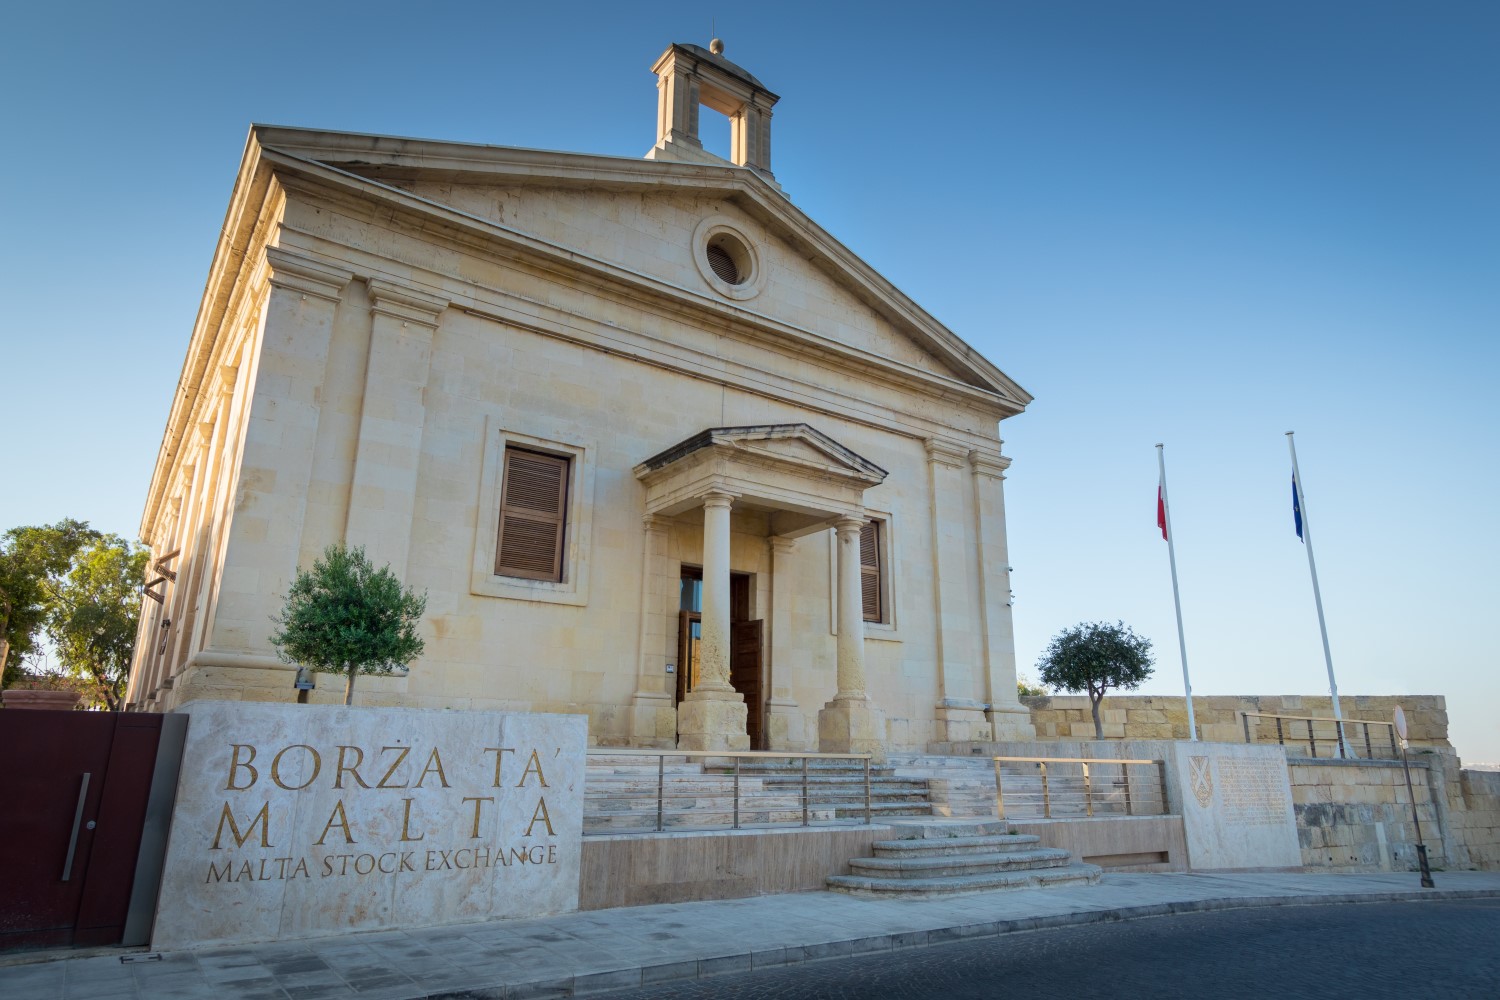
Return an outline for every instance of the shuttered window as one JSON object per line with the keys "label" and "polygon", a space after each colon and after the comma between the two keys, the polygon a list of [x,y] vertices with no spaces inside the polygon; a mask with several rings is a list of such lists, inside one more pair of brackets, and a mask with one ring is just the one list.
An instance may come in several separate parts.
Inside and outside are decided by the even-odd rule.
{"label": "shuttered window", "polygon": [[881,521],[871,520],[862,527],[860,539],[861,584],[864,622],[884,622],[881,552]]}
{"label": "shuttered window", "polygon": [[507,447],[506,452],[495,571],[497,575],[561,582],[563,578],[563,555],[567,501],[568,459]]}

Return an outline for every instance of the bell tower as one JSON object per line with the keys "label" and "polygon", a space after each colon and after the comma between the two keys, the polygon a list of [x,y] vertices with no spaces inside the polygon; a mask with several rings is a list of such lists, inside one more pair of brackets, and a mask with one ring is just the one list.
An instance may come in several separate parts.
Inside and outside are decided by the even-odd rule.
{"label": "bell tower", "polygon": [[658,78],[659,101],[656,143],[646,158],[688,162],[723,163],[720,158],[704,150],[699,135],[699,108],[704,105],[727,116],[731,124],[731,163],[750,169],[775,185],[771,167],[771,109],[779,99],[756,78],[723,56],[724,46],[720,39],[713,39],[708,50],[693,44],[673,43],[651,67]]}

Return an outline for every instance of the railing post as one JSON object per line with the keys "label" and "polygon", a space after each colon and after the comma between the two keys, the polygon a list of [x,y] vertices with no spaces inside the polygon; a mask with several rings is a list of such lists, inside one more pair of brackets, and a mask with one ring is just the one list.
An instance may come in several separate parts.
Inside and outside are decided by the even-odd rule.
{"label": "railing post", "polygon": [[1005,820],[1005,814],[1002,782],[1001,765],[999,758],[995,756],[992,760],[994,768],[996,792],[997,815],[1000,820]]}
{"label": "railing post", "polygon": [[864,787],[865,825],[872,825],[872,803],[871,772],[870,768],[871,758],[867,755],[864,759]]}
{"label": "railing post", "polygon": [[1367,753],[1367,759],[1373,759],[1373,751],[1370,736],[1370,724],[1367,722],[1363,724],[1364,740]]}
{"label": "railing post", "polygon": [[663,832],[664,770],[665,754],[658,754],[657,818],[657,832]]}
{"label": "railing post", "polygon": [[1279,716],[1275,716],[1276,724],[1276,728],[1278,740],[1278,744],[1284,746],[1285,742],[1283,729],[1282,718]]}
{"label": "railing post", "polygon": [[809,759],[805,754],[802,758],[802,781],[801,785],[802,805],[802,825],[805,827],[810,825],[809,800],[810,793],[809,784],[809,772],[808,767]]}
{"label": "railing post", "polygon": [[1122,775],[1125,801],[1127,816],[1133,815],[1133,805],[1128,768],[1129,764],[1122,764]]}
{"label": "railing post", "polygon": [[1337,739],[1338,755],[1340,759],[1345,759],[1350,756],[1347,749],[1345,739],[1343,722],[1340,720],[1335,720],[1335,726]]}
{"label": "railing post", "polygon": [[1307,721],[1308,737],[1310,748],[1310,753],[1311,757],[1316,758],[1316,741],[1314,731],[1314,720],[1310,718]]}
{"label": "railing post", "polygon": [[1391,754],[1393,760],[1395,758],[1397,749],[1397,739],[1394,724],[1387,723],[1386,725],[1390,742]]}
{"label": "railing post", "polygon": [[1039,763],[1041,779],[1041,787],[1044,810],[1044,818],[1051,818],[1050,807],[1050,796],[1048,779],[1047,766],[1045,762]]}
{"label": "railing post", "polygon": [[1166,763],[1164,759],[1157,762],[1159,781],[1161,807],[1161,811],[1160,815],[1169,815],[1169,810],[1167,772]]}
{"label": "railing post", "polygon": [[1249,721],[1249,713],[1245,712],[1241,712],[1245,741],[1248,744],[1252,742],[1251,739]]}
{"label": "railing post", "polygon": [[740,829],[740,757],[735,755],[734,759],[733,788],[733,829]]}
{"label": "railing post", "polygon": [[1082,770],[1083,786],[1085,801],[1086,815],[1092,818],[1093,812],[1091,794],[1091,780],[1088,762],[1081,763]]}

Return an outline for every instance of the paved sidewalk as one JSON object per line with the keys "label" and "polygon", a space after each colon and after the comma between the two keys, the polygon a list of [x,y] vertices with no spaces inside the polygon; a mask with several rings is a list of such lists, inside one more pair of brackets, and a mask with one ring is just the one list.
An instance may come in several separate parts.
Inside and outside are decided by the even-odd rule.
{"label": "paved sidewalk", "polygon": [[1107,874],[1098,885],[1004,891],[928,900],[872,900],[827,892],[624,908],[531,920],[467,924],[405,932],[370,932],[310,941],[159,954],[124,950],[84,957],[0,956],[0,995],[9,1000],[134,1000],[291,1000],[463,998],[474,1000],[569,996],[862,953],[880,952],[1047,927],[1233,907],[1500,896],[1500,872],[1438,872],[1436,889],[1421,890],[1417,874]]}

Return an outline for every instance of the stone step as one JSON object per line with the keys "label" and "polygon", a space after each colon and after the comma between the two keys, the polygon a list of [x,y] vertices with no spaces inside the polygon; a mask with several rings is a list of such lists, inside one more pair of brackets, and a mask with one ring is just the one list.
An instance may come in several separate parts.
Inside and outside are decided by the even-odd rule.
{"label": "stone step", "polygon": [[851,874],[867,877],[910,879],[934,878],[976,875],[992,872],[1062,867],[1071,863],[1071,855],[1068,851],[1048,848],[985,854],[943,855],[927,857],[879,857],[850,860]]}
{"label": "stone step", "polygon": [[[893,803],[871,802],[870,811],[875,822],[885,822],[887,817],[913,817],[930,815],[931,805],[925,802],[899,802]],[[832,809],[839,818],[858,818],[864,816],[865,808],[862,802],[858,804],[820,803],[810,804],[811,809]]]}
{"label": "stone step", "polygon": [[1009,834],[998,834],[972,837],[934,838],[911,840],[880,841],[873,844],[873,849],[877,858],[917,858],[933,856],[975,855],[992,855],[1010,852],[1022,852],[1034,849],[1041,842],[1037,835]]}
{"label": "stone step", "polygon": [[832,876],[825,881],[829,889],[870,898],[889,898],[896,895],[905,898],[924,898],[976,892],[1044,887],[1071,884],[1089,884],[1098,882],[1103,870],[1096,865],[1071,864],[1061,867],[999,871],[980,874],[929,878],[886,878],[851,875]]}
{"label": "stone step", "polygon": [[919,820],[899,820],[891,824],[898,830],[898,839],[902,842],[921,839],[934,840],[950,840],[960,838],[1008,835],[1009,828],[1006,822],[994,819],[966,819],[932,818]]}

